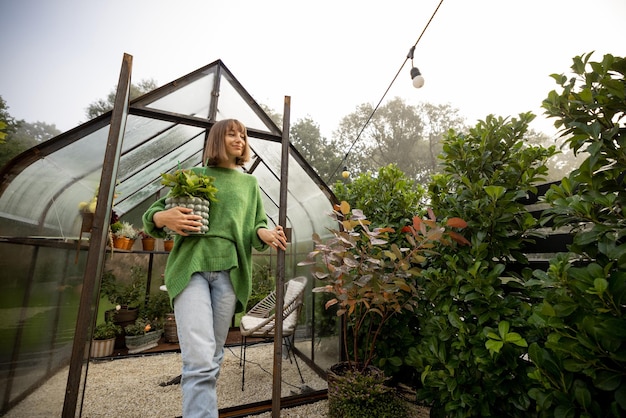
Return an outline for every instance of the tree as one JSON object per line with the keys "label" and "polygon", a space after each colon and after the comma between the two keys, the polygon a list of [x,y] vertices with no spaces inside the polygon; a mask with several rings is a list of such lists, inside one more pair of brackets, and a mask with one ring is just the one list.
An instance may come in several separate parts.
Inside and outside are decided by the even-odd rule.
{"label": "tree", "polygon": [[52,125],[41,122],[29,123],[22,120],[16,123],[13,127],[13,131],[7,134],[5,144],[0,149],[0,167],[4,166],[10,160],[24,151],[61,133],[54,124]]}
{"label": "tree", "polygon": [[352,173],[375,171],[380,167],[393,163],[410,178],[423,182],[438,168],[437,156],[440,150],[440,142],[443,134],[449,129],[459,129],[463,127],[463,121],[456,110],[447,105],[424,104],[417,106],[408,105],[400,98],[394,98],[375,112],[370,104],[361,104],[354,113],[344,117],[334,135],[332,143],[336,149],[343,151],[346,165]]}
{"label": "tree", "polygon": [[19,121],[16,121],[15,118],[10,115],[8,111],[9,108],[1,95],[0,97],[0,144],[5,143],[7,135],[8,135],[14,132],[19,124]]}
{"label": "tree", "polygon": [[[98,116],[111,110],[114,104],[116,93],[116,88],[114,87],[110,92],[106,99],[99,99],[89,105],[85,110],[85,116],[90,120]],[[158,87],[156,81],[152,79],[145,79],[136,84],[131,84],[130,91],[130,100],[134,99]]]}
{"label": "tree", "polygon": [[[325,138],[321,136],[319,125],[308,116],[303,119],[299,119],[291,128],[290,139],[293,145],[314,169],[320,177],[328,182],[334,171],[341,161],[341,154]],[[335,181],[339,178],[335,172]]]}

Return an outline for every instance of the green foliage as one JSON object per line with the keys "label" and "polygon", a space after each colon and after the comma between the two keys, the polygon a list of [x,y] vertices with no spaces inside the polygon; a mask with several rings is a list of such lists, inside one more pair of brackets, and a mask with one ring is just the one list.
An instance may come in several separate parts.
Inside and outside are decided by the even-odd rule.
{"label": "green foliage", "polygon": [[139,316],[133,324],[128,325],[124,327],[124,331],[126,336],[134,336],[143,335],[150,331],[154,331],[159,329],[157,324],[149,320]]}
{"label": "green foliage", "polygon": [[145,289],[147,276],[144,269],[135,265],[130,268],[130,282],[118,281],[112,270],[105,271],[102,276],[101,285],[101,294],[106,297],[113,304],[128,307],[137,307],[145,294]]}
{"label": "green foliage", "polygon": [[199,197],[206,200],[215,201],[217,200],[215,196],[217,189],[213,184],[215,180],[214,177],[202,174],[190,169],[180,169],[172,173],[161,173],[162,180],[161,184],[170,188],[169,197],[179,198],[180,197]]}
{"label": "green foliage", "polygon": [[369,221],[375,226],[390,226],[399,229],[403,226],[410,224],[414,215],[424,215],[418,211],[426,190],[408,177],[393,163],[379,169],[375,175],[369,172],[361,174],[348,183],[336,182],[333,186],[333,190],[339,201],[347,201],[353,207],[357,207],[365,213]]}
{"label": "green foliage", "polygon": [[246,311],[248,311],[275,289],[275,278],[271,270],[270,264],[254,264],[253,268],[252,279],[253,286],[252,287],[252,292],[248,300]]}
{"label": "green foliage", "polygon": [[160,328],[163,328],[166,314],[173,312],[169,297],[167,292],[160,291],[154,294],[151,294],[146,305],[142,309],[142,316],[152,323]]}
{"label": "green foliage", "polygon": [[139,231],[130,223],[122,220],[121,225],[115,227],[115,232],[112,225],[112,232],[115,236],[120,237],[125,237],[134,240],[139,237]]}
{"label": "green foliage", "polygon": [[527,343],[533,339],[527,319],[530,315],[530,291],[523,288],[521,278],[503,278],[507,263],[513,259],[525,261],[522,245],[530,241],[536,221],[517,200],[536,189],[534,184],[543,180],[546,171],[545,162],[554,152],[553,148],[547,149],[526,144],[523,137],[533,116],[527,113],[511,120],[489,116],[465,134],[450,132],[444,141],[442,157],[444,172],[434,178],[429,187],[433,206],[442,218],[459,217],[468,221],[464,234],[471,242],[471,246],[439,249],[441,256],[431,259],[420,280],[420,303],[416,313],[420,321],[420,341],[408,351],[406,361],[421,377],[417,397],[449,417],[485,417],[490,416],[527,417],[532,404],[528,395],[530,363],[524,359]]}
{"label": "green foliage", "polygon": [[290,140],[294,146],[308,163],[312,166],[319,176],[328,183],[339,178],[340,173],[336,173],[334,178],[330,178],[336,168],[341,162],[341,151],[337,149],[325,138],[321,136],[319,125],[309,117],[299,120],[290,127]]}
{"label": "green foliage", "polygon": [[[108,94],[106,99],[99,99],[89,105],[85,110],[85,116],[90,120],[108,111],[112,110],[114,105],[117,87],[114,87]],[[140,96],[157,88],[158,86],[155,80],[151,79],[143,79],[137,84],[131,84],[130,89],[130,101]]]}
{"label": "green foliage", "polygon": [[96,326],[93,333],[92,338],[95,340],[104,340],[114,338],[122,332],[122,328],[118,325],[107,321],[108,322],[101,323]]}
{"label": "green foliage", "polygon": [[28,123],[23,120],[17,120],[9,114],[7,105],[0,95],[0,146],[0,168],[7,163],[13,158],[30,148],[61,133],[54,125],[50,125],[43,122]]}
{"label": "green foliage", "polygon": [[386,378],[382,372],[374,368],[365,373],[360,373],[349,370],[340,375],[336,375],[333,379],[329,379],[328,387],[329,395],[329,416],[336,418],[361,418],[365,417],[380,418],[402,418],[407,417],[407,410],[402,401],[396,394],[394,389],[386,385]]}
{"label": "green foliage", "polygon": [[552,260],[547,272],[537,271],[528,286],[546,290],[546,298],[534,308],[531,322],[542,331],[544,338],[531,345],[529,355],[536,368],[530,375],[537,383],[530,393],[542,416],[585,417],[620,417],[626,415],[626,215],[626,189],[624,179],[626,168],[626,128],[623,123],[626,113],[626,59],[606,54],[600,62],[590,62],[591,54],[574,57],[572,69],[575,76],[569,79],[562,75],[553,75],[562,92],[551,91],[543,104],[547,114],[557,118],[555,126],[560,127],[567,143],[575,152],[589,154],[580,167],[547,192],[545,199],[551,206],[542,222],[553,221],[555,227],[568,228],[575,234],[570,254],[561,254]]}

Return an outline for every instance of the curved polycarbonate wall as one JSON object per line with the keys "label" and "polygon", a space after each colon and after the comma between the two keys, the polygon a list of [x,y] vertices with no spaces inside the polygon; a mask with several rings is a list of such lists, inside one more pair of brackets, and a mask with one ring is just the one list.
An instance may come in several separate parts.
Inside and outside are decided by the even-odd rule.
{"label": "curved polycarbonate wall", "polygon": [[[2,415],[30,394],[43,388],[51,392],[51,406],[64,401],[64,394],[85,273],[86,261],[90,250],[90,233],[82,230],[83,217],[79,211],[79,203],[91,200],[97,192],[104,173],[112,171],[103,165],[113,111],[97,118],[23,153],[0,170],[0,318],[0,371]],[[132,101],[125,121],[120,158],[114,163],[117,172],[113,210],[123,219],[140,228],[142,213],[153,201],[166,193],[160,183],[162,173],[199,165],[207,132],[215,121],[236,117],[248,127],[253,158],[243,169],[258,178],[270,224],[278,224],[281,188],[282,133],[221,62],[217,61]],[[329,216],[334,199],[329,189],[294,148],[290,146],[286,179],[287,189],[286,227],[291,230],[291,243],[285,255],[285,279],[299,275],[310,275],[308,269],[296,266],[312,248],[311,234],[328,235],[328,228],[334,227]],[[308,289],[295,347],[321,371],[337,359],[316,358],[316,350],[321,338],[329,338],[330,345],[336,345],[336,338],[316,332],[316,312],[321,312]],[[167,254],[159,246],[155,252],[106,252],[105,265],[129,263],[150,264],[151,274],[147,292],[158,291],[158,285]],[[255,263],[278,265],[275,250],[255,255]],[[100,313],[94,305],[90,312],[90,323]],[[53,381],[62,383],[59,387],[49,388]],[[81,373],[89,373],[86,366]]]}

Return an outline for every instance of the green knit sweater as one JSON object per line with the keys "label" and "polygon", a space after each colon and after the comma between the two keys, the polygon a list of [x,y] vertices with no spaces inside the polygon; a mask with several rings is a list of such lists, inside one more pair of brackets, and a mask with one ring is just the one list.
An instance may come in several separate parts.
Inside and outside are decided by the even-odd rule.
{"label": "green knit sweater", "polygon": [[[251,294],[252,280],[252,248],[262,251],[269,247],[257,236],[257,229],[267,227],[267,219],[256,177],[237,170],[217,167],[193,168],[193,170],[215,177],[215,186],[218,190],[216,197],[217,201],[210,204],[208,233],[202,235],[176,236],[174,246],[168,257],[165,272],[165,282],[171,302],[188,284],[193,273],[226,270],[230,270],[230,277],[237,299],[236,313],[243,311]],[[155,226],[153,217],[156,212],[164,210],[165,197],[153,203],[143,216],[143,225],[146,232],[154,237],[163,238],[166,234],[164,230]]]}

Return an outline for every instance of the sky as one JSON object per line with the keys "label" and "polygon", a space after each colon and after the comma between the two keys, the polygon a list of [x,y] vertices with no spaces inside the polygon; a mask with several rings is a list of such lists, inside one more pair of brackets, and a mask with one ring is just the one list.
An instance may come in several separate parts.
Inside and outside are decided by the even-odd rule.
{"label": "sky", "polygon": [[[108,95],[118,81],[124,52],[133,56],[132,82],[153,78],[160,86],[220,59],[256,101],[282,113],[285,95],[291,97],[291,123],[308,116],[319,124],[323,136],[330,137],[342,119],[364,103],[376,105],[400,96],[409,106],[424,103],[452,105],[471,125],[490,114],[507,117],[531,110],[537,117],[531,128],[553,135],[553,121],[542,116],[541,101],[557,86],[550,74],[570,74],[573,57],[594,51],[593,58],[599,61],[605,53],[626,57],[626,0],[442,0],[320,0],[307,2],[291,0],[108,0],[99,2],[80,0],[0,0],[0,47],[3,55],[0,67],[0,93],[13,117],[31,122],[44,122],[66,131],[86,121],[85,110],[89,104]],[[425,86],[415,90],[410,79],[411,61],[406,58],[410,48],[417,43],[413,61],[425,78]]]}

